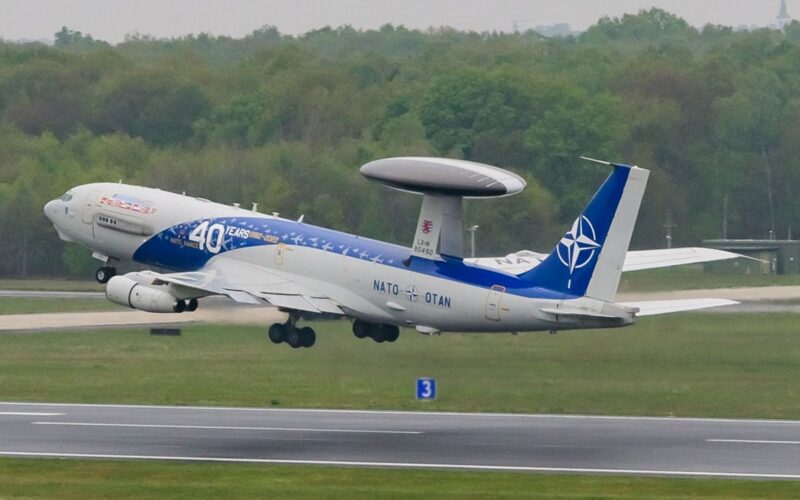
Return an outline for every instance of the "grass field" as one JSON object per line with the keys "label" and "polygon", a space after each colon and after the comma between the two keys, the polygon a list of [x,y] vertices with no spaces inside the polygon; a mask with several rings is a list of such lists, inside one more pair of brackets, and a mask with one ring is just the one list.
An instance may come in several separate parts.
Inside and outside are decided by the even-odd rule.
{"label": "grass field", "polygon": [[[267,342],[264,328],[221,326],[186,326],[181,337],[151,337],[145,329],[0,336],[0,400],[258,406],[408,409],[512,412],[788,418],[800,418],[800,337],[796,315],[722,314],[695,314],[646,319],[628,329],[521,335],[447,335],[429,338],[406,330],[395,345],[354,339],[345,321],[315,323],[319,339],[313,349],[294,350]],[[440,397],[433,403],[418,403],[414,398],[414,382],[419,375],[438,378]]]}
{"label": "grass field", "polygon": [[0,459],[0,497],[49,498],[232,498],[307,499],[330,498],[359,499],[473,499],[524,498],[661,499],[690,498],[696,500],[715,498],[765,499],[770,498],[797,498],[798,486],[796,482],[648,478],[595,476],[519,474],[503,473],[308,467],[119,461],[39,460]]}
{"label": "grass field", "polygon": [[109,301],[104,298],[42,298],[0,297],[0,315],[9,314],[47,313],[62,312],[97,311],[103,311],[122,310],[124,308]]}

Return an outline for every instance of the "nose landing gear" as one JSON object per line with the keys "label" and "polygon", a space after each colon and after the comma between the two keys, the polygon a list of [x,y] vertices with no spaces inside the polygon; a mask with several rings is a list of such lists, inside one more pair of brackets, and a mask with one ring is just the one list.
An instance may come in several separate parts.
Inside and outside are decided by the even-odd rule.
{"label": "nose landing gear", "polygon": [[102,266],[96,270],[95,274],[95,278],[98,283],[105,284],[114,276],[116,275],[116,268],[109,266]]}

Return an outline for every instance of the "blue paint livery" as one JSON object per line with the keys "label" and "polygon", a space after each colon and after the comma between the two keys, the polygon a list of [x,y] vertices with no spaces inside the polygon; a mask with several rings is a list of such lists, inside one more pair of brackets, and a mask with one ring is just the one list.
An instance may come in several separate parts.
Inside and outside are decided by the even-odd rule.
{"label": "blue paint livery", "polygon": [[[566,240],[571,240],[575,237],[568,232],[551,253],[537,266],[519,277],[530,282],[547,284],[546,286],[555,291],[583,296],[586,292],[597,262],[597,257],[604,244],[627,182],[631,167],[619,164],[609,176],[578,218],[576,224],[586,226],[586,220],[590,221],[591,226],[594,233],[590,239],[598,245],[594,253],[585,260],[585,265],[571,269],[569,265],[564,263],[564,255],[559,256],[559,247]],[[590,246],[587,253],[592,251]]]}
{"label": "blue paint livery", "polygon": [[[538,266],[523,275],[516,276],[471,265],[458,258],[443,256],[441,260],[432,260],[410,256],[410,249],[396,245],[289,220],[266,217],[227,217],[195,220],[173,226],[153,236],[139,247],[133,255],[133,261],[177,271],[197,271],[216,255],[249,247],[276,244],[306,247],[341,255],[346,258],[357,259],[488,289],[498,285],[504,287],[507,293],[533,298],[560,300],[575,298],[584,295],[597,260],[596,256],[579,269],[570,270],[558,256],[558,247]],[[606,237],[628,178],[629,167],[616,167],[581,215],[591,220],[596,233],[595,240],[599,244],[598,253]],[[206,220],[210,225],[221,224],[225,229],[225,237],[218,252],[212,253],[208,249],[200,250],[198,244],[190,240],[191,232]],[[244,231],[228,230],[235,227]]]}

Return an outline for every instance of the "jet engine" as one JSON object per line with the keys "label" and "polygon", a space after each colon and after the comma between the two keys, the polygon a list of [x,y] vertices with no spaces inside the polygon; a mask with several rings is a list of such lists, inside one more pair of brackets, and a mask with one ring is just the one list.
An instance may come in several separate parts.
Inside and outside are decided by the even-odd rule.
{"label": "jet engine", "polygon": [[112,302],[135,309],[158,313],[179,313],[185,311],[187,306],[185,301],[179,299],[165,291],[159,290],[155,287],[140,283],[126,276],[113,276],[106,285],[106,296]]}

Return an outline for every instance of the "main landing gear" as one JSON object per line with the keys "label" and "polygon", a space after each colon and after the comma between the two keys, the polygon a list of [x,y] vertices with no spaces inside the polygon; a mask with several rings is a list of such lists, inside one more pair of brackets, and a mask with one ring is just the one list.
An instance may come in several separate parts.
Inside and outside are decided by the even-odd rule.
{"label": "main landing gear", "polygon": [[104,284],[108,282],[112,277],[116,275],[116,268],[109,266],[102,266],[96,270],[95,274],[95,278],[98,283]]}
{"label": "main landing gear", "polygon": [[285,342],[293,348],[310,347],[314,345],[316,338],[315,331],[309,327],[297,327],[292,320],[284,324],[278,323],[271,325],[268,331],[268,337],[273,343],[278,344]]}
{"label": "main landing gear", "polygon": [[372,338],[376,342],[380,343],[387,342],[395,342],[399,337],[399,329],[397,326],[385,324],[373,324],[358,320],[353,321],[353,332],[356,337],[360,339],[368,337]]}

